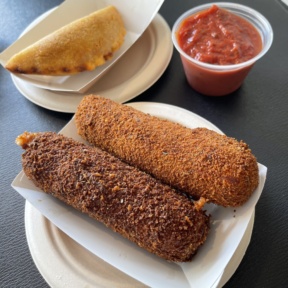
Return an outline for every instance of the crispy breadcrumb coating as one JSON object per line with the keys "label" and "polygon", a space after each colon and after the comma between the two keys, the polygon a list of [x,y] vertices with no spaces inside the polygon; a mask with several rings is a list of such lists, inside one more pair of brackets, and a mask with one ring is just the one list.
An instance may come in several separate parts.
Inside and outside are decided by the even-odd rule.
{"label": "crispy breadcrumb coating", "polygon": [[190,129],[178,124],[149,115],[123,104],[119,104],[99,96],[89,95],[83,98],[75,114],[75,118],[78,134],[92,144],[98,146],[126,162],[150,174],[164,182],[190,194],[196,199],[203,198],[218,205],[236,207],[245,203],[249,198],[258,185],[259,178],[257,161],[246,143],[220,134],[205,128]]}
{"label": "crispy breadcrumb coating", "polygon": [[62,135],[50,132],[33,134],[25,133],[17,138],[22,141],[15,141],[26,149],[22,156],[22,163],[25,174],[40,188],[45,192],[52,195],[104,224],[141,247],[169,261],[181,262],[190,261],[198,249],[205,242],[209,229],[209,218],[201,209],[201,204],[197,206],[187,197],[136,168],[130,166],[111,155],[97,148],[89,146]]}

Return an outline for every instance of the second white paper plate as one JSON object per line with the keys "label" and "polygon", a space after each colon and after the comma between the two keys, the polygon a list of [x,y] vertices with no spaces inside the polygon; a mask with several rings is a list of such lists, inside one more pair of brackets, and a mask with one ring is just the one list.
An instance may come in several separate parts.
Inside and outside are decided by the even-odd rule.
{"label": "second white paper plate", "polygon": [[17,74],[18,77],[38,87],[53,90],[59,90],[69,92],[85,92],[89,88],[105,74],[139,38],[147,28],[156,15],[164,0],[148,0],[144,1],[138,0],[96,0],[65,0],[60,6],[45,13],[36,19],[25,29],[20,38],[16,41],[0,54],[0,62],[4,67],[8,60],[15,54],[47,35],[70,23],[75,20],[88,15],[93,12],[110,5],[115,6],[121,15],[126,29],[126,33],[125,40],[121,47],[114,54],[112,58],[104,64],[91,71],[85,71],[74,75],[66,76],[51,76],[39,75]]}
{"label": "second white paper plate", "polygon": [[13,82],[20,93],[30,101],[37,105],[50,110],[69,113],[74,113],[83,96],[89,94],[97,94],[119,103],[123,103],[137,96],[154,84],[165,71],[171,59],[173,50],[173,46],[171,38],[171,32],[167,23],[161,15],[157,14],[153,21],[144,33],[123,57],[106,73],[105,77],[101,78],[97,83],[84,93],[80,93],[64,92],[52,90],[42,89],[11,74]]}

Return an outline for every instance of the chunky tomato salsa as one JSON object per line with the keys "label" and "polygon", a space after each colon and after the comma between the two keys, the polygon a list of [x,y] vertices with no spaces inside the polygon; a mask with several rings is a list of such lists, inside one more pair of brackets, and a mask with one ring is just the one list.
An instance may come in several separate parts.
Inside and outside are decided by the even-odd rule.
{"label": "chunky tomato salsa", "polygon": [[252,24],[246,20],[230,12],[215,5],[213,5],[209,9],[190,16],[183,21],[177,33],[178,42],[183,51],[191,57],[199,61],[211,64],[222,65],[236,64],[239,63],[244,62],[252,58],[260,52],[262,48],[262,42],[260,34]]}

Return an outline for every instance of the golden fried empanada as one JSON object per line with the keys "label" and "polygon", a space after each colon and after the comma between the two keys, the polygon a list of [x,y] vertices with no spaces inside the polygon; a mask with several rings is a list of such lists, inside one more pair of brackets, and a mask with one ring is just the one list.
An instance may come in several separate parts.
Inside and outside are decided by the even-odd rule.
{"label": "golden fried empanada", "polygon": [[14,73],[61,76],[59,75],[69,75],[84,71],[90,71],[103,64],[112,57],[114,52],[122,46],[126,32],[121,16],[114,6],[108,6],[89,15],[79,19],[65,26],[46,36],[13,56],[7,63],[5,68]]}

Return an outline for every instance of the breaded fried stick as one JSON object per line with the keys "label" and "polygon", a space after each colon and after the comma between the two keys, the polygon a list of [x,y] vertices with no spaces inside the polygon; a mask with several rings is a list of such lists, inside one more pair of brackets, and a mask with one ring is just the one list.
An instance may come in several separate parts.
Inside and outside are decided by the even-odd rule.
{"label": "breaded fried stick", "polygon": [[16,142],[26,150],[22,156],[22,163],[25,174],[40,188],[45,192],[52,195],[104,224],[145,249],[169,261],[181,262],[190,261],[197,250],[205,242],[209,228],[209,218],[201,209],[201,201],[195,205],[190,199],[145,173],[128,165],[111,155],[97,148],[91,147],[67,137],[50,132],[33,134],[27,132],[17,137]]}
{"label": "breaded fried stick", "polygon": [[87,95],[81,102],[75,114],[75,119],[78,132],[85,140],[113,154],[128,163],[150,174],[164,182],[190,194],[196,199],[203,197],[208,201],[224,206],[238,207],[247,201],[257,186],[259,179],[257,162],[247,144],[204,128],[189,129],[178,124],[146,114],[126,105],[119,104],[107,99],[93,95]]}

